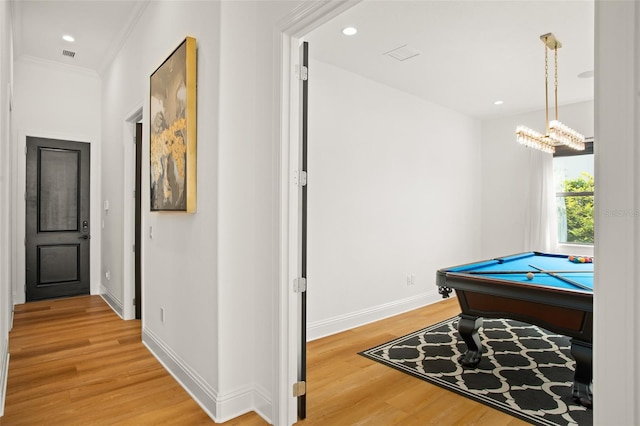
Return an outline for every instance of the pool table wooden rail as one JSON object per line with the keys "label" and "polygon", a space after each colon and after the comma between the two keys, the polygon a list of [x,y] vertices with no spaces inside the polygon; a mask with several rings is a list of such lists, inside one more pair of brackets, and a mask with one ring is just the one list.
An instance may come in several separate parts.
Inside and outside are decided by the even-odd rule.
{"label": "pool table wooden rail", "polygon": [[588,342],[592,342],[593,306],[593,294],[585,291],[529,285],[462,273],[439,270],[437,274],[437,285],[441,288],[447,288],[455,290],[463,313],[474,316],[492,318],[509,318],[537,325],[554,332],[576,338]]}

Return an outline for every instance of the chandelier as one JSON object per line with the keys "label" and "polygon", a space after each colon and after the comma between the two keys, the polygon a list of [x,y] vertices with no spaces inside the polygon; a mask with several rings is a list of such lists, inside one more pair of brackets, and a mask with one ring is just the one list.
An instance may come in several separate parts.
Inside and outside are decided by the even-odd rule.
{"label": "chandelier", "polygon": [[[533,148],[549,153],[554,153],[556,146],[563,145],[576,150],[585,150],[585,137],[581,134],[558,121],[558,49],[562,46],[552,33],[541,35],[540,38],[544,44],[545,54],[545,108],[546,134],[543,135],[535,131],[524,126],[517,126],[516,131],[517,141],[525,146]],[[549,121],[548,82],[548,50],[554,50],[554,67],[555,71],[554,75],[555,97],[555,120]]]}

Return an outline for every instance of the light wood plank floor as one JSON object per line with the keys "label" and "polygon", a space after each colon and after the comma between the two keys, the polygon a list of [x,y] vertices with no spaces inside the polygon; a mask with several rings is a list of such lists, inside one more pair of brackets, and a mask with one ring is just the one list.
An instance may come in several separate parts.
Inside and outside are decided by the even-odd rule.
{"label": "light wood plank floor", "polygon": [[[140,321],[121,321],[99,296],[87,296],[60,300],[37,302],[16,306],[13,329],[10,334],[10,363],[5,414],[0,420],[1,425],[200,425],[213,423],[210,419],[146,349],[140,341]],[[456,300],[448,300],[405,314],[312,342],[308,346],[308,418],[300,425],[519,425],[524,423],[512,417],[357,355],[360,351],[458,314],[459,310]],[[224,424],[242,426],[267,425],[256,413],[249,413]]]}

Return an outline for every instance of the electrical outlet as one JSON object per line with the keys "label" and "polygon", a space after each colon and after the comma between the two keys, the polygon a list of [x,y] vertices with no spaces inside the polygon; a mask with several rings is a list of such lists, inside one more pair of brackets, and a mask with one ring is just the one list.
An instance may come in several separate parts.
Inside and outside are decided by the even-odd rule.
{"label": "electrical outlet", "polygon": [[161,307],[160,310],[160,319],[163,324],[165,320],[165,311],[163,307]]}
{"label": "electrical outlet", "polygon": [[414,274],[410,274],[408,275],[407,276],[407,285],[411,286],[415,284],[415,276]]}
{"label": "electrical outlet", "polygon": [[105,276],[108,281],[110,281],[111,277],[110,272],[109,270],[105,272]]}

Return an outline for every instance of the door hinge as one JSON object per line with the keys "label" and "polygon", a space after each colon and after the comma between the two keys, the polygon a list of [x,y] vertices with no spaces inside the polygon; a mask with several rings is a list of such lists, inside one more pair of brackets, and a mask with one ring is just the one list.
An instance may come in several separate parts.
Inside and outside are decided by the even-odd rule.
{"label": "door hinge", "polygon": [[297,185],[302,186],[306,186],[307,184],[307,172],[305,171],[295,171],[294,174],[294,184]]}
{"label": "door hinge", "polygon": [[300,171],[300,177],[299,181],[301,186],[306,186],[307,184],[307,172],[305,171]]}
{"label": "door hinge", "polygon": [[26,145],[24,150],[25,154],[26,156],[28,153],[28,148]]}
{"label": "door hinge", "polygon": [[299,79],[303,81],[308,81],[308,67],[303,65],[303,66],[300,67]]}
{"label": "door hinge", "polygon": [[293,397],[298,397],[302,396],[306,394],[306,382],[304,381],[300,381],[293,384]]}
{"label": "door hinge", "polygon": [[133,306],[136,306],[136,300],[137,299],[133,298]]}
{"label": "door hinge", "polygon": [[135,253],[136,250],[135,245],[136,244],[132,245],[132,251]]}
{"label": "door hinge", "polygon": [[306,278],[298,278],[294,279],[293,288],[294,292],[297,293],[301,293],[306,291],[307,289],[307,283]]}

